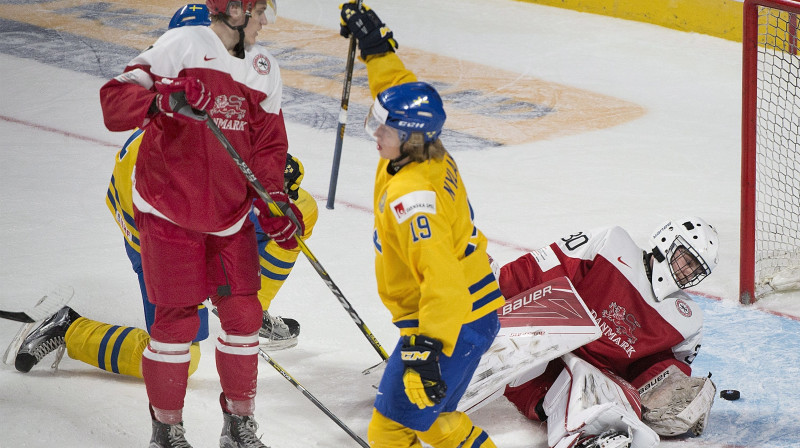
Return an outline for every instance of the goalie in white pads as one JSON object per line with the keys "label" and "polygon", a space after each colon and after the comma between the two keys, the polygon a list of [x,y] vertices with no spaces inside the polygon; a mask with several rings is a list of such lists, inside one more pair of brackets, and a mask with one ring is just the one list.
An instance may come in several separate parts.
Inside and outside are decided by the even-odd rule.
{"label": "goalie in white pads", "polygon": [[696,285],[711,273],[717,264],[719,238],[715,229],[698,217],[665,222],[654,231],[646,251],[639,248],[624,229],[616,227],[574,233],[503,266],[498,274],[502,293],[507,297],[558,276],[566,276],[571,280],[603,332],[600,338],[549,364],[543,373],[530,381],[508,385],[505,395],[527,418],[548,422],[548,444],[558,448],[579,447],[621,447],[646,448],[658,446],[660,436],[674,436],[689,432],[699,436],[705,427],[716,389],[708,377],[691,377],[691,365],[700,347],[702,332],[702,311],[682,290]]}

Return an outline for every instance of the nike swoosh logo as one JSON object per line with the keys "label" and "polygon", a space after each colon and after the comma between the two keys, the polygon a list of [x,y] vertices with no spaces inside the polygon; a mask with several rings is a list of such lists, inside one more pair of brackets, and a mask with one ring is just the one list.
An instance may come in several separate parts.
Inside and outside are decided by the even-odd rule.
{"label": "nike swoosh logo", "polygon": [[622,260],[621,256],[617,258],[618,261],[624,265],[630,268],[630,266]]}
{"label": "nike swoosh logo", "polygon": [[204,56],[204,60],[206,61],[210,61],[215,59],[217,58],[209,58],[208,56]]}

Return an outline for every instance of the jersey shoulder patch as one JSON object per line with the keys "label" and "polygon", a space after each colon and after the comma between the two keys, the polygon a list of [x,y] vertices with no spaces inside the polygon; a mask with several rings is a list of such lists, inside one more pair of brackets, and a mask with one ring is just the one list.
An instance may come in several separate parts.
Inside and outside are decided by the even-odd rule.
{"label": "jersey shoulder patch", "polygon": [[412,216],[418,213],[436,214],[436,193],[433,191],[424,190],[420,191],[413,191],[402,196],[390,203],[390,209],[398,223],[402,223]]}

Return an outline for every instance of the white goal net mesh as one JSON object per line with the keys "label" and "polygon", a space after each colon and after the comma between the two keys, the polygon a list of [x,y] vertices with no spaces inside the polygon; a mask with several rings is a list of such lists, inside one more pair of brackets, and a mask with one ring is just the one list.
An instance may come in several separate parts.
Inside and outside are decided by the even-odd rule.
{"label": "white goal net mesh", "polygon": [[759,6],[758,25],[757,70],[756,144],[755,151],[756,176],[755,183],[756,192],[755,291],[756,298],[777,290],[800,289],[800,155],[800,61],[797,44],[797,15],[783,10]]}

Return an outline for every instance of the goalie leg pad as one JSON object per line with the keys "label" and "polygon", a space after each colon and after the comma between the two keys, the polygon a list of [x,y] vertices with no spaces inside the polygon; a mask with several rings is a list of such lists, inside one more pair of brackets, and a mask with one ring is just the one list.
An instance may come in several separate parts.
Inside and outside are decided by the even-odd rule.
{"label": "goalie leg pad", "polygon": [[659,436],[639,419],[639,409],[638,394],[623,379],[610,377],[585,361],[571,354],[562,356],[566,366],[545,396],[543,408],[548,417],[548,446],[556,446],[563,439],[579,433],[586,434],[599,434],[609,429],[613,429],[630,433],[632,440],[631,448],[650,448],[658,446]]}
{"label": "goalie leg pad", "polygon": [[670,366],[658,375],[662,380],[642,394],[642,404],[644,408],[642,415],[643,421],[657,433],[663,436],[676,436],[691,431],[693,435],[698,436],[704,431],[716,392],[716,387],[708,377],[690,377],[674,366]]}

